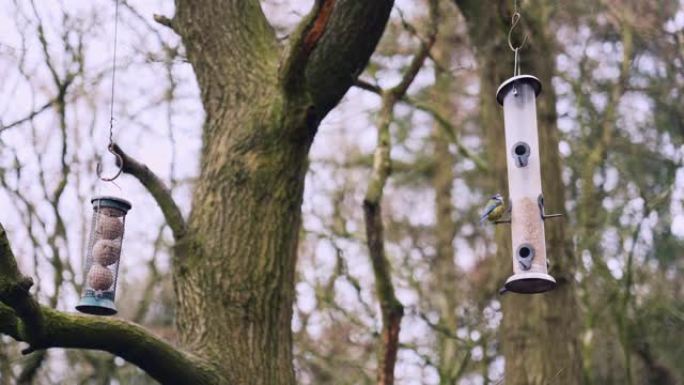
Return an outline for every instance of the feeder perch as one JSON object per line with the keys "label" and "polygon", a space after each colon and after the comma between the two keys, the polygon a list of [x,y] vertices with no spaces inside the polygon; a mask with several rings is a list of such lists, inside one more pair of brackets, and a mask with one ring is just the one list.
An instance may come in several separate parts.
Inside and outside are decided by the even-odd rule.
{"label": "feeder perch", "polygon": [[536,77],[528,75],[518,75],[507,80],[498,88],[496,97],[498,102],[504,109],[505,140],[508,151],[507,164],[511,219],[513,262],[513,275],[507,279],[504,290],[513,292],[526,294],[546,292],[556,287],[556,280],[548,274],[545,244],[544,221],[547,216],[543,213],[543,205],[538,133],[536,114],[536,98],[541,91],[541,83]]}
{"label": "feeder perch", "polygon": [[93,217],[87,255],[84,268],[85,278],[83,291],[80,303],[75,307],[78,311],[89,314],[100,315],[111,315],[116,314],[117,310],[114,303],[122,243],[124,232],[126,214],[132,207],[130,203],[122,199],[113,197],[104,196],[91,199],[93,206]]}

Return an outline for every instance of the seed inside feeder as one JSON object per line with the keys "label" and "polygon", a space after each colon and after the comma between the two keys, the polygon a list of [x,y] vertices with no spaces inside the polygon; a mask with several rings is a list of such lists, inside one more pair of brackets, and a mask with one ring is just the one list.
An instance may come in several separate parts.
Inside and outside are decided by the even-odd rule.
{"label": "seed inside feeder", "polygon": [[119,242],[117,240],[99,239],[95,244],[93,248],[93,257],[95,262],[103,266],[107,266],[111,265],[115,263],[119,260],[120,248]]}
{"label": "seed inside feeder", "polygon": [[88,282],[92,289],[99,291],[104,291],[108,289],[112,286],[114,280],[113,273],[107,268],[98,264],[94,264],[91,268],[88,274]]}
{"label": "seed inside feeder", "polygon": [[96,231],[98,235],[102,238],[111,240],[116,239],[122,236],[124,228],[123,224],[118,218],[105,215],[100,215],[97,221],[96,226]]}
{"label": "seed inside feeder", "polygon": [[96,211],[100,214],[105,215],[112,217],[121,217],[126,214],[119,209],[118,209],[107,207],[98,207]]}

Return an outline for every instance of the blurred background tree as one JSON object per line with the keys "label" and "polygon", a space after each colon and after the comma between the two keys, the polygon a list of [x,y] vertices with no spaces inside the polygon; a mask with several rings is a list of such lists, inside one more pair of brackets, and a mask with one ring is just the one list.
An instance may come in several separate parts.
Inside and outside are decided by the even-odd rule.
{"label": "blurred background tree", "polygon": [[[684,114],[680,105],[684,88],[684,5],[681,1],[611,0],[565,2],[517,0],[527,44],[521,51],[522,71],[540,77],[544,87],[538,102],[545,199],[551,211],[565,211],[564,220],[546,223],[550,273],[561,282],[557,291],[532,297],[497,293],[511,269],[508,227],[477,226],[479,211],[489,195],[506,191],[502,112],[493,95],[499,84],[512,74],[513,56],[506,42],[514,1],[439,1],[431,15],[429,2],[396,1],[388,26],[371,62],[342,101],[322,123],[311,151],[304,198],[293,322],[296,376],[302,384],[378,384],[384,322],[376,287],[379,283],[368,246],[364,204],[378,151],[390,160],[381,197],[385,276],[404,312],[398,337],[394,384],[678,384],[684,381],[684,193]],[[36,294],[42,303],[61,310],[73,310],[82,284],[81,261],[86,247],[91,194],[98,190],[93,170],[106,141],[113,2],[5,2],[0,17],[0,219],[8,233],[23,272],[36,280]],[[152,14],[174,14],[172,1],[122,2],[116,141],[163,178],[186,215],[199,169],[203,112],[196,80],[179,37],[153,20]],[[174,296],[170,277],[172,235],[162,218],[148,194],[130,176],[117,180],[134,205],[127,230],[118,303],[122,318],[141,323],[166,340],[176,344]],[[19,345],[3,335],[0,340],[0,384],[150,384],[155,382],[134,366],[108,354],[76,350],[39,351],[22,357]],[[261,6],[282,42],[290,38],[298,21],[314,2],[264,0]],[[403,93],[397,95],[388,112],[387,94],[401,84],[424,49],[429,47]]]}

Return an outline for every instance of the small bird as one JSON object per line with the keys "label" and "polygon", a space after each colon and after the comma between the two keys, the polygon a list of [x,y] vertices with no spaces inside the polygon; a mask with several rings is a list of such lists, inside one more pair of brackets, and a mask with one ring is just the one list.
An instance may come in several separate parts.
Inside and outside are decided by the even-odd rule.
{"label": "small bird", "polygon": [[501,195],[497,193],[497,194],[492,196],[487,203],[483,211],[483,213],[480,219],[481,225],[485,220],[485,219],[491,222],[494,222],[500,219],[505,211],[505,208],[503,203],[503,199]]}

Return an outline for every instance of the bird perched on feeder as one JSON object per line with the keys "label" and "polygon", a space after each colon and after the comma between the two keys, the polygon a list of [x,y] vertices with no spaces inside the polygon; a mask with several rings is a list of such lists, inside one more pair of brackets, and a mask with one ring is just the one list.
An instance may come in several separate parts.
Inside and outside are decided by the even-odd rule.
{"label": "bird perched on feeder", "polygon": [[487,203],[483,211],[480,221],[481,225],[486,219],[490,222],[494,222],[500,219],[505,211],[502,195],[498,193],[492,196]]}

